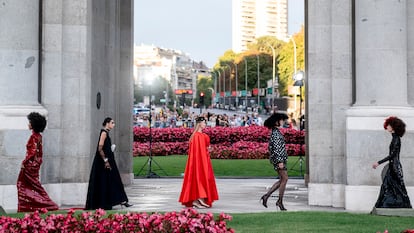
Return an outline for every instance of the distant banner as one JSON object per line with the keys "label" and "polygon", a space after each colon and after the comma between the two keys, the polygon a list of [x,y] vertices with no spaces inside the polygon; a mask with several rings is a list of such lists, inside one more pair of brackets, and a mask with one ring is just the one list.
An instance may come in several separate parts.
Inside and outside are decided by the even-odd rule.
{"label": "distant banner", "polygon": [[240,96],[243,97],[247,97],[245,96],[250,97],[252,96],[252,92],[250,91],[243,90],[241,91],[240,92]]}
{"label": "distant banner", "polygon": [[254,96],[258,96],[260,93],[260,96],[265,96],[266,92],[266,89],[264,88],[257,89],[259,88],[255,88],[252,90],[252,93]]}
{"label": "distant banner", "polygon": [[259,92],[258,89],[259,88],[255,88],[252,90],[252,94],[255,96],[257,96]]}
{"label": "distant banner", "polygon": [[185,94],[193,94],[193,90],[191,89],[175,89],[175,93],[176,95]]}

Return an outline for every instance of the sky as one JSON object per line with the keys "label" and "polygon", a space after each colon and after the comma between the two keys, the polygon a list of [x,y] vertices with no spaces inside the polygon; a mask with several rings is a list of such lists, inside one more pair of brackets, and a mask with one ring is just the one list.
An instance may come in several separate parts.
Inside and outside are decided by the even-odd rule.
{"label": "sky", "polygon": [[[195,61],[203,61],[208,67],[212,67],[223,54],[232,47],[232,17],[231,0],[134,0],[134,41],[136,45],[144,44],[169,49],[179,50],[188,54]],[[304,21],[304,0],[289,0],[289,21],[288,33],[292,34],[299,31],[300,27]]]}

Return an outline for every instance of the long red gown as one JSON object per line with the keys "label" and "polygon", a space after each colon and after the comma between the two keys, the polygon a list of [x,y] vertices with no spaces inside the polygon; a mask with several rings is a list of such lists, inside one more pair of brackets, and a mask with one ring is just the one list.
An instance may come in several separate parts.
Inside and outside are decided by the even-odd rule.
{"label": "long red gown", "polygon": [[26,146],[27,151],[26,156],[22,163],[24,167],[20,171],[17,182],[18,200],[18,212],[30,212],[44,208],[48,210],[57,210],[58,208],[57,204],[51,200],[47,193],[43,188],[40,183],[39,176],[40,167],[42,163],[42,157],[43,153],[42,148],[42,137],[40,133],[33,132],[29,139]]}
{"label": "long red gown", "polygon": [[210,139],[208,135],[200,132],[196,132],[189,144],[189,152],[185,170],[181,194],[180,193],[179,202],[188,207],[192,207],[192,202],[203,197],[206,204],[212,206],[213,201],[218,200],[218,196],[215,179],[208,150],[207,149],[210,143]]}

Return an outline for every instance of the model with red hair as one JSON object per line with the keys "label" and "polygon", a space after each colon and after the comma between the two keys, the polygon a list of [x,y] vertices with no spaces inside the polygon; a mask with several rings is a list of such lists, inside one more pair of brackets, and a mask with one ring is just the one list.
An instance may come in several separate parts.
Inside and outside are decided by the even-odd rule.
{"label": "model with red hair", "polygon": [[383,179],[379,196],[377,201],[375,205],[376,208],[412,208],[406,189],[403,178],[403,173],[399,155],[400,155],[401,142],[401,138],[405,132],[405,123],[400,119],[394,116],[391,116],[386,119],[384,123],[384,129],[392,134],[392,139],[391,143],[389,147],[389,155],[383,159],[379,161],[374,163],[372,167],[375,169],[381,164],[389,160],[388,166],[384,167],[385,174]]}

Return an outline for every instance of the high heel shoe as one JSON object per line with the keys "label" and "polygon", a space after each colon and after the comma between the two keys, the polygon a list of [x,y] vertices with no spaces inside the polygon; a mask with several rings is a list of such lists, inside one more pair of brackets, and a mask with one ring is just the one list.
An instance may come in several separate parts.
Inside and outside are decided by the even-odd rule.
{"label": "high heel shoe", "polygon": [[133,204],[129,204],[128,202],[124,202],[120,204],[122,206],[129,207],[133,206]]}
{"label": "high heel shoe", "polygon": [[192,204],[194,208],[202,209],[207,208],[205,206],[201,205],[202,204],[198,201],[200,200],[194,200]]}
{"label": "high heel shoe", "polygon": [[203,201],[202,199],[198,199],[199,204],[200,204],[206,208],[210,208],[212,206],[210,206]]}
{"label": "high heel shoe", "polygon": [[262,205],[266,208],[268,208],[267,203],[267,201],[269,197],[269,195],[265,195],[267,194],[263,195],[260,199],[261,202],[262,200]]}
{"label": "high heel shoe", "polygon": [[278,206],[280,210],[283,211],[287,211],[287,209],[286,209],[281,201],[277,201],[276,204],[277,208]]}

